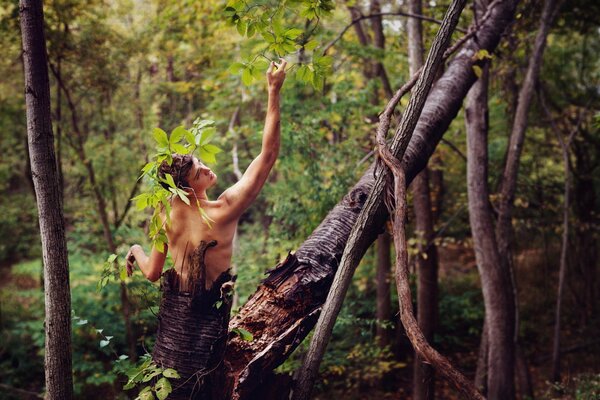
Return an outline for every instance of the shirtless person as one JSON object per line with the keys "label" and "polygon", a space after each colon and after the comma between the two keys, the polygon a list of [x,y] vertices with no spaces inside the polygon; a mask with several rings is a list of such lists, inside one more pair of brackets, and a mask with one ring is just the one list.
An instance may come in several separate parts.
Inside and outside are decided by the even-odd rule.
{"label": "shirtless person", "polygon": [[[177,155],[171,167],[165,164],[160,169],[166,169],[175,179],[176,184],[187,191],[192,205],[188,205],[176,196],[172,198],[171,223],[166,230],[168,243],[163,254],[153,247],[149,258],[140,245],[132,245],[126,258],[128,275],[132,275],[135,261],[147,279],[154,282],[160,278],[168,250],[171,254],[174,261],[174,267],[183,282],[187,282],[186,277],[188,269],[187,256],[199,246],[201,241],[217,240],[217,245],[206,252],[205,260],[206,268],[206,283],[209,287],[219,275],[229,269],[232,255],[232,242],[239,219],[244,211],[251,205],[261,190],[277,158],[280,145],[280,100],[279,93],[285,79],[285,69],[287,62],[281,58],[280,63],[271,62],[266,74],[268,86],[268,103],[261,152],[251,163],[239,181],[225,191],[214,202],[208,199],[206,190],[215,185],[217,178],[210,168],[203,164],[195,157]],[[211,228],[205,223],[197,208],[193,206],[197,198],[211,221]]]}

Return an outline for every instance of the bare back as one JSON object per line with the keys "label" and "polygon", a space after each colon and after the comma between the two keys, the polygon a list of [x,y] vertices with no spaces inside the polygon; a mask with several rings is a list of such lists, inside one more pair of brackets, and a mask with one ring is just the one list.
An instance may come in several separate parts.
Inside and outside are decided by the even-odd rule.
{"label": "bare back", "polygon": [[211,227],[204,221],[198,209],[193,205],[189,206],[178,199],[173,202],[171,214],[171,223],[167,231],[168,242],[175,269],[180,276],[183,282],[186,282],[189,269],[189,264],[188,256],[199,246],[201,241],[209,242],[213,240],[217,241],[217,245],[206,252],[205,263],[207,268],[206,275],[206,284],[208,288],[218,276],[230,268],[233,248],[233,240],[239,218],[232,218],[226,212],[225,202],[221,200],[209,201],[201,201],[201,206],[212,220]]}

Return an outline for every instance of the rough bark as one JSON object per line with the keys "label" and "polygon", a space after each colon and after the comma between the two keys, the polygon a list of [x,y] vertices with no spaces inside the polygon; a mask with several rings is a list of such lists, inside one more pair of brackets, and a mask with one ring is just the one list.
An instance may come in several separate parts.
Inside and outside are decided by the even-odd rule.
{"label": "rough bark", "polygon": [[[237,316],[232,319],[230,328],[243,327],[253,334],[254,340],[248,343],[234,337],[229,343],[225,357],[230,366],[229,374],[237,398],[247,398],[271,371],[286,359],[313,327],[337,268],[346,243],[359,212],[365,205],[368,193],[375,184],[374,169],[370,168],[304,243],[282,263],[272,270],[268,279],[262,283]],[[403,158],[407,182],[411,182],[414,177],[426,164],[442,136],[462,105],[463,99],[476,78],[472,68],[474,54],[480,49],[495,50],[504,29],[513,19],[516,1],[496,2],[489,12],[489,16],[477,31],[477,42],[470,38],[460,52],[448,65],[443,75],[433,87]],[[357,250],[361,255],[376,237],[388,215],[380,201],[376,214],[370,223],[362,226],[367,236]]]}
{"label": "rough bark", "polygon": [[[429,342],[433,341],[433,337],[437,307],[437,247],[432,243],[434,234],[432,208],[429,183],[429,171],[426,166],[412,182],[413,200],[413,207],[415,218],[415,229],[418,242],[418,253],[416,257],[417,287],[417,322],[425,338]],[[417,400],[433,399],[435,395],[435,381],[434,368],[429,364],[425,363],[416,354],[413,369],[413,398]],[[422,24],[419,19],[409,18],[407,23],[409,72],[412,76],[423,66],[423,45]],[[408,11],[412,14],[422,14],[422,7],[421,0],[410,0],[408,4]]]}
{"label": "rough bark", "polygon": [[173,389],[168,399],[220,399],[222,381],[220,372],[224,352],[228,337],[228,327],[233,285],[232,278],[228,271],[220,275],[210,288],[205,287],[206,266],[204,260],[206,251],[217,244],[215,240],[208,243],[202,242],[194,252],[189,256],[190,274],[187,282],[182,282],[173,268],[162,274],[161,285],[162,296],[158,318],[159,323],[156,341],[153,351],[153,359],[160,367],[176,369],[181,378],[172,382]]}
{"label": "rough bark", "polygon": [[[292,398],[296,400],[303,400],[309,397],[321,361],[355,269],[363,255],[361,245],[368,235],[362,232],[364,228],[370,224],[377,212],[378,204],[383,200],[385,183],[388,179],[386,171],[380,169],[380,173],[376,180],[375,186],[369,195],[365,207],[361,210],[356,223],[353,227],[343,253],[341,261],[323,308],[307,353],[294,386]],[[423,69],[415,86],[412,95],[392,140],[392,149],[394,157],[402,158],[407,147],[443,58],[444,53],[449,44],[451,35],[458,22],[459,17],[466,2],[465,0],[456,0],[451,3],[447,11],[442,24],[434,40]],[[383,138],[384,143],[388,130],[392,114],[398,99],[392,98],[381,117],[377,131],[377,136]]]}
{"label": "rough bark", "polygon": [[64,219],[60,192],[51,121],[50,96],[45,37],[43,26],[43,6],[40,0],[21,1],[19,9],[22,38],[29,156],[31,160],[31,169],[37,200],[44,269],[45,321],[45,351],[44,355],[46,399],[68,400],[73,398],[73,391],[71,349],[71,302],[69,284],[69,272]]}

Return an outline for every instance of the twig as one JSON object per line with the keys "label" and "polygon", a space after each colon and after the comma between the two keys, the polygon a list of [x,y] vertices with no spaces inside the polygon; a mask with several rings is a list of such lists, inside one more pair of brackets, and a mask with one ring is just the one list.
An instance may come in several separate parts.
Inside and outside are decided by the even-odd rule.
{"label": "twig", "polygon": [[[380,17],[387,16],[402,16],[406,17],[419,19],[424,21],[431,22],[438,24],[442,24],[442,21],[437,19],[417,14],[410,13],[398,11],[396,12],[389,12],[375,13],[367,15],[362,15],[358,17],[353,19],[332,41],[327,44],[323,51],[324,56],[343,36],[351,27],[363,20],[367,19]],[[461,28],[456,28],[456,31],[466,33],[467,31]]]}

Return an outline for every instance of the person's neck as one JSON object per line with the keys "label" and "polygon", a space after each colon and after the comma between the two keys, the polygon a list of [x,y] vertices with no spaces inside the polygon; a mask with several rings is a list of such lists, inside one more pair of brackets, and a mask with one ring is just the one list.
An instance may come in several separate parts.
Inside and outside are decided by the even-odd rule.
{"label": "person's neck", "polygon": [[207,190],[203,190],[201,191],[190,191],[190,197],[199,201],[209,201],[206,191]]}

